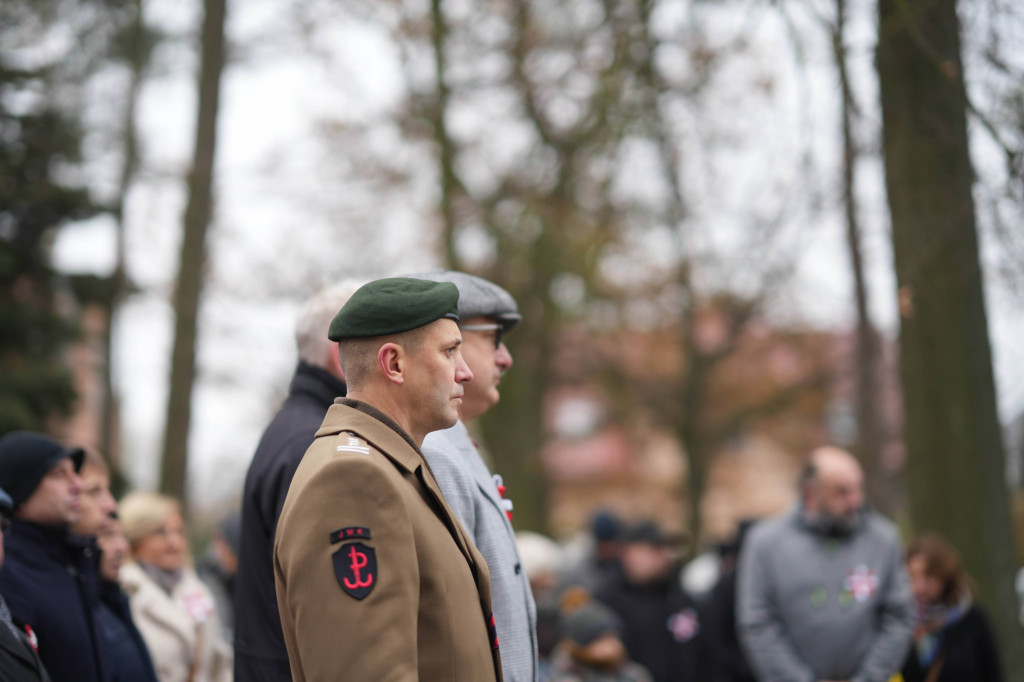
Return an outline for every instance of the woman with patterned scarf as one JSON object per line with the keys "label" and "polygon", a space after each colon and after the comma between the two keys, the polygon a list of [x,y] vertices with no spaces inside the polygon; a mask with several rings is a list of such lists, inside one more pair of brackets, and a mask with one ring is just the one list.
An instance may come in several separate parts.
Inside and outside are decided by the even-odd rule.
{"label": "woman with patterned scarf", "polygon": [[973,601],[973,589],[957,551],[939,535],[927,534],[914,540],[907,549],[907,565],[917,609],[917,623],[914,634],[914,642],[902,670],[905,682],[1001,682],[1002,676],[995,638],[986,615]]}

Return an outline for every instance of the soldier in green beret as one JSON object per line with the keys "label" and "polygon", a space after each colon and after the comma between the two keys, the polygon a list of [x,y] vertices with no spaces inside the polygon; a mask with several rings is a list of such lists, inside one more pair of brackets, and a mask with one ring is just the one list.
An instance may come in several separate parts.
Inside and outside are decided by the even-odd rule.
{"label": "soldier in green beret", "polygon": [[373,281],[356,291],[330,324],[329,339],[339,342],[340,362],[349,386],[348,397],[336,399],[294,476],[278,523],[274,551],[277,599],[294,682],[318,680],[502,680],[491,602],[488,567],[446,502],[419,448],[427,433],[452,426],[457,421],[465,384],[473,377],[460,352],[462,340],[458,325],[458,289],[452,283],[400,278]]}

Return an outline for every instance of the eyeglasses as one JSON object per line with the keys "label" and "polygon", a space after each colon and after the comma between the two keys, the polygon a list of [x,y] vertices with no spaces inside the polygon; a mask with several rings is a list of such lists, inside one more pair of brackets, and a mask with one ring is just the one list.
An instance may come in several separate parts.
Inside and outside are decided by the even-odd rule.
{"label": "eyeglasses", "polygon": [[495,332],[494,337],[494,347],[496,351],[499,348],[502,342],[502,338],[504,331],[504,327],[498,323],[485,323],[483,324],[460,325],[460,329],[464,331],[491,331]]}

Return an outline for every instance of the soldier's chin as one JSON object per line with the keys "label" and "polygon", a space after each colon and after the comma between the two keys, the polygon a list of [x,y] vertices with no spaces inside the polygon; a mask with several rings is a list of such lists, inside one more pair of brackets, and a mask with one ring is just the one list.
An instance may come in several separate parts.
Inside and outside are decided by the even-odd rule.
{"label": "soldier's chin", "polygon": [[[446,413],[442,424],[435,430],[442,430],[447,429],[453,426],[458,422],[459,416],[458,409],[454,408],[448,413]],[[461,399],[459,403],[461,406]]]}

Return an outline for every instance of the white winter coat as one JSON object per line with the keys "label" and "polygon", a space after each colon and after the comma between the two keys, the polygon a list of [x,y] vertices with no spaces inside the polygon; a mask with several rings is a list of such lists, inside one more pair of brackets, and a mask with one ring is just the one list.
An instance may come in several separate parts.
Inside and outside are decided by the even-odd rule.
{"label": "white winter coat", "polygon": [[212,595],[190,567],[186,567],[182,578],[170,595],[134,562],[122,566],[119,579],[129,598],[133,618],[148,647],[160,682],[232,682],[233,656],[231,647],[224,638]]}

